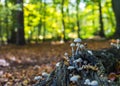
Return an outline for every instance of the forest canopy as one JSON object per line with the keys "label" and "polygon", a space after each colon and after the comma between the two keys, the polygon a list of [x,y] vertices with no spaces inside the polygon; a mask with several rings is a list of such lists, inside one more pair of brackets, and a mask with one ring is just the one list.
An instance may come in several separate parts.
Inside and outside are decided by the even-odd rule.
{"label": "forest canopy", "polygon": [[[33,41],[37,42],[44,40],[65,40],[72,39],[78,37],[80,37],[84,39],[88,38],[92,38],[96,36],[99,36],[108,38],[112,37],[116,29],[116,25],[114,13],[112,8],[112,4],[111,0],[23,0],[1,0],[0,5],[0,40],[3,41],[11,42],[15,42],[15,38],[17,42],[18,37],[17,32],[21,32],[20,31],[20,27],[24,28],[22,32],[23,32],[24,38],[22,36],[21,39],[26,41],[28,42]],[[19,33],[20,34],[19,38],[22,34],[22,33]],[[23,20],[21,20],[22,18],[23,17]],[[24,16],[20,16],[21,15],[22,15]]]}

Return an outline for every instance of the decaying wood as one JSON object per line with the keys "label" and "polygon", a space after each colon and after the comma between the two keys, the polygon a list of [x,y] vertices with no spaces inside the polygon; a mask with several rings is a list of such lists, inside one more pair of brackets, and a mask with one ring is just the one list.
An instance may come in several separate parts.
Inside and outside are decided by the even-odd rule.
{"label": "decaying wood", "polygon": [[[77,59],[82,58],[84,60],[88,61],[88,64],[86,65],[85,66],[82,62],[82,70],[78,70],[80,64],[77,64],[77,66],[72,62],[73,58],[71,56],[69,60],[70,61],[64,60],[61,61],[59,66],[56,67],[54,71],[51,72],[50,76],[36,84],[35,86],[94,86],[92,85],[85,85],[84,83],[86,79],[95,80],[98,82],[98,85],[95,86],[119,86],[120,84],[120,79],[119,75],[120,71],[120,49],[112,48],[108,48],[110,49],[104,49],[95,51],[91,51],[94,53],[92,54],[88,53],[87,50],[85,50],[81,51],[82,54],[75,55],[74,60]],[[69,79],[74,75],[78,75],[81,77],[75,82],[73,82]],[[115,73],[115,80],[111,81],[108,77],[110,74],[111,73]],[[75,68],[70,70],[67,68],[70,66],[75,66]],[[66,64],[67,61],[70,64]]]}

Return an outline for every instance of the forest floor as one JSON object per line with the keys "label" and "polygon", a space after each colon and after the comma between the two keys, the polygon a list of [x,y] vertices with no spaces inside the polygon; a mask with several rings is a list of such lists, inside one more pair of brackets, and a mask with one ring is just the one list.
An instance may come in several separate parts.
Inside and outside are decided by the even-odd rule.
{"label": "forest floor", "polygon": [[[52,42],[48,42],[37,44],[29,44],[24,46],[10,45],[4,45],[0,46],[0,86],[31,86],[31,85],[36,83],[36,80],[33,79],[37,76],[40,76],[43,71],[44,73],[44,71],[49,73],[54,69],[56,62],[60,61],[60,60],[64,55],[65,51],[66,52],[71,56],[71,47],[69,46],[72,41],[70,41],[66,43]],[[86,40],[82,42],[88,44],[88,48],[91,49],[95,50],[99,49],[106,48],[110,47],[110,41],[108,40],[96,40],[98,41],[92,40]]]}

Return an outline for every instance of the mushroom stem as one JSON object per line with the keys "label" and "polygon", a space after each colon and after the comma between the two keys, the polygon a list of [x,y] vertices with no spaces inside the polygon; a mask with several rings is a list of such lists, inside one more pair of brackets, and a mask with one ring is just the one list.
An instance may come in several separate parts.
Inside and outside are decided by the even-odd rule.
{"label": "mushroom stem", "polygon": [[76,45],[77,47],[75,55],[76,54],[77,55],[79,51],[80,45],[80,43],[77,43]]}
{"label": "mushroom stem", "polygon": [[72,46],[72,57],[74,57],[74,48]]}
{"label": "mushroom stem", "polygon": [[119,45],[120,41],[118,38],[117,41],[117,43],[116,46],[118,50],[120,47]]}

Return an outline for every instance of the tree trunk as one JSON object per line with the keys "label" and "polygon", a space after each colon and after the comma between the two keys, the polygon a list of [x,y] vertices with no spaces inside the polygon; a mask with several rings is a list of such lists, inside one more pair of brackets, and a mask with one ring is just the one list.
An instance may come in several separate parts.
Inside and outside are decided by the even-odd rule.
{"label": "tree trunk", "polygon": [[77,11],[76,15],[77,21],[76,20],[78,30],[77,28],[77,35],[79,39],[80,37],[80,28],[79,15],[79,4],[80,0],[76,0],[76,13]]}
{"label": "tree trunk", "polygon": [[65,32],[65,27],[64,14],[64,9],[63,11],[64,7],[64,4],[65,0],[62,0],[61,7],[62,19],[62,28],[63,40],[65,41],[66,40],[65,35],[66,35]]}
{"label": "tree trunk", "polygon": [[17,0],[17,4],[20,4],[21,8],[21,10],[19,10],[18,9],[16,18],[17,20],[17,35],[16,44],[20,45],[24,45],[25,44],[24,31],[24,17],[23,4],[23,0]]}
{"label": "tree trunk", "polygon": [[44,0],[44,14],[43,19],[44,17],[43,28],[43,41],[45,41],[46,31],[46,20],[45,22],[46,16],[46,0]]}
{"label": "tree trunk", "polygon": [[99,0],[98,4],[99,8],[99,17],[100,29],[99,35],[102,37],[105,37],[104,30],[104,26],[103,22],[102,11],[101,0]]}
{"label": "tree trunk", "polygon": [[[5,19],[6,28],[6,32],[7,36],[6,34],[7,42],[9,38],[9,31],[8,27],[9,29],[8,24],[8,14],[7,12]],[[5,0],[5,7],[8,8],[8,4],[7,0]]]}
{"label": "tree trunk", "polygon": [[[119,70],[120,65],[120,61],[119,63],[120,57],[120,49],[114,48],[110,48],[101,50],[93,51],[92,50],[92,54],[90,53],[86,50],[80,51],[82,52],[72,57],[69,57],[69,61],[66,59],[63,60],[59,62],[59,66],[58,64],[55,69],[51,72],[49,76],[45,78],[44,77],[36,84],[33,86],[119,86],[120,84],[120,79],[119,74],[120,68]],[[96,81],[97,81],[96,85],[90,85],[91,82],[95,80]],[[85,85],[85,81],[88,79],[91,81],[87,84],[87,82]],[[78,59],[82,59],[81,62],[75,62],[76,60],[78,61]],[[116,79],[112,81],[111,81],[114,77]],[[72,78],[73,76],[78,76],[73,78]],[[87,63],[83,63],[86,61],[87,61]],[[114,74],[114,75],[111,74],[115,73]],[[109,80],[110,82],[107,81]],[[73,59],[74,57],[74,61]]]}
{"label": "tree trunk", "polygon": [[116,30],[114,36],[116,38],[120,38],[120,0],[112,0],[112,5],[115,16],[116,20]]}

